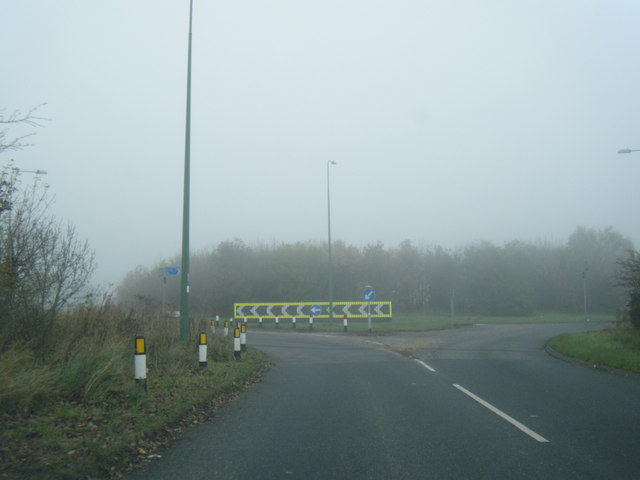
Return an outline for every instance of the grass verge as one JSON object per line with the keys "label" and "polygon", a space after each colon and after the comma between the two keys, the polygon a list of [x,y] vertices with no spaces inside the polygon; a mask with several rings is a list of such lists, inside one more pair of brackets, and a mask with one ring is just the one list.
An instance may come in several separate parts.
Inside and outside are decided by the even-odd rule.
{"label": "grass verge", "polygon": [[600,331],[587,332],[578,334],[562,334],[549,340],[548,346],[562,354],[594,365],[610,367],[640,373],[640,331],[628,325]]}
{"label": "grass verge", "polygon": [[[199,368],[196,342],[186,345],[180,341],[175,325],[158,318],[137,316],[131,322],[116,312],[103,310],[61,320],[54,338],[44,354],[26,345],[13,345],[0,353],[0,463],[0,478],[23,479],[96,479],[117,478],[138,463],[146,461],[181,435],[187,427],[209,419],[217,407],[258,379],[271,364],[262,352],[249,348],[238,362],[233,358],[232,339],[209,334],[208,363],[206,368]],[[147,333],[147,389],[133,381],[133,332]]]}

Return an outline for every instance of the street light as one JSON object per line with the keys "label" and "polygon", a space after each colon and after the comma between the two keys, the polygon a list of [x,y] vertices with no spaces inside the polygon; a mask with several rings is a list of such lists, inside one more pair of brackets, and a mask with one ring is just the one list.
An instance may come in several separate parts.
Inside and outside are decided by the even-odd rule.
{"label": "street light", "polygon": [[190,137],[191,115],[191,67],[192,45],[192,20],[193,0],[190,1],[188,44],[187,87],[186,112],[185,145],[184,176],[183,207],[182,250],[181,275],[180,306],[180,336],[183,341],[187,341],[189,337],[189,226],[190,184]]}
{"label": "street light", "polygon": [[333,278],[332,255],[331,226],[331,213],[330,190],[330,176],[329,174],[331,165],[336,165],[336,161],[330,160],[327,163],[327,182],[328,228],[328,251],[329,273],[329,316],[330,324],[333,325]]}
{"label": "street light", "polygon": [[640,150],[636,149],[623,148],[625,149],[621,149],[616,153],[621,154],[628,154],[633,152],[637,152],[640,151]]}
{"label": "street light", "polygon": [[28,170],[24,170],[19,168],[15,168],[14,166],[13,170],[20,173],[32,173],[38,175],[46,175],[48,172],[44,170],[39,169],[34,171]]}

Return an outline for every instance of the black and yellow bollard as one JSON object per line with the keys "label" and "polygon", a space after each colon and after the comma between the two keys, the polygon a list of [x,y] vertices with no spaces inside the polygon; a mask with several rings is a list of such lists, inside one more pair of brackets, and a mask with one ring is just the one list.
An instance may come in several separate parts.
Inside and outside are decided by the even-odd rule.
{"label": "black and yellow bollard", "polygon": [[225,321],[224,324],[224,336],[227,337],[229,332],[229,321]]}
{"label": "black and yellow bollard", "polygon": [[201,332],[199,335],[199,344],[198,348],[199,356],[199,365],[202,369],[207,366],[207,336],[205,332]]}
{"label": "black and yellow bollard", "polygon": [[246,352],[247,348],[247,326],[248,325],[245,324],[241,325],[240,336],[241,350],[242,352]]}
{"label": "black and yellow bollard", "polygon": [[241,353],[240,332],[240,328],[235,328],[234,331],[234,356],[236,360],[240,360],[241,358]]}
{"label": "black and yellow bollard", "polygon": [[147,372],[146,363],[146,351],[145,338],[142,336],[136,336],[134,340],[134,376],[136,383],[141,384],[146,392],[147,388],[146,376]]}

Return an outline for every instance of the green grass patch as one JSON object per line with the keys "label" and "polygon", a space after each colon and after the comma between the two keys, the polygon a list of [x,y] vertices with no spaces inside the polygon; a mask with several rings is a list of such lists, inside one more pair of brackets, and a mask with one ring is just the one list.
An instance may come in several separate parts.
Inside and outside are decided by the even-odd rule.
{"label": "green grass patch", "polygon": [[595,365],[612,367],[640,373],[640,330],[626,325],[611,329],[577,334],[563,334],[549,340],[548,345],[555,350],[569,357],[575,358]]}

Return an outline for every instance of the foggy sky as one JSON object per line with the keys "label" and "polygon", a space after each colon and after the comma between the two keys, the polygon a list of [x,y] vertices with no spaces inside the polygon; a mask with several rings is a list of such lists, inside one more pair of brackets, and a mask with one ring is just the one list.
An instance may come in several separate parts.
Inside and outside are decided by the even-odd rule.
{"label": "foggy sky", "polygon": [[[562,243],[576,227],[613,228],[640,245],[640,154],[618,155],[620,147],[640,148],[640,3],[635,0],[322,0],[257,0],[235,1],[194,0],[192,120],[191,250],[201,250],[236,237],[248,243],[327,241],[326,164],[331,159],[332,236],[359,247],[380,240],[390,247],[408,238],[416,244],[457,248],[482,239],[498,244],[513,240]],[[34,147],[2,155],[0,164],[13,158],[20,169],[47,169],[55,216],[74,225],[97,253],[96,283],[117,283],[136,265],[150,266],[180,253],[181,241],[188,19],[189,0],[57,0],[3,1],[0,25],[2,64],[0,107],[7,113],[47,103],[37,114],[50,118],[31,140]]]}

